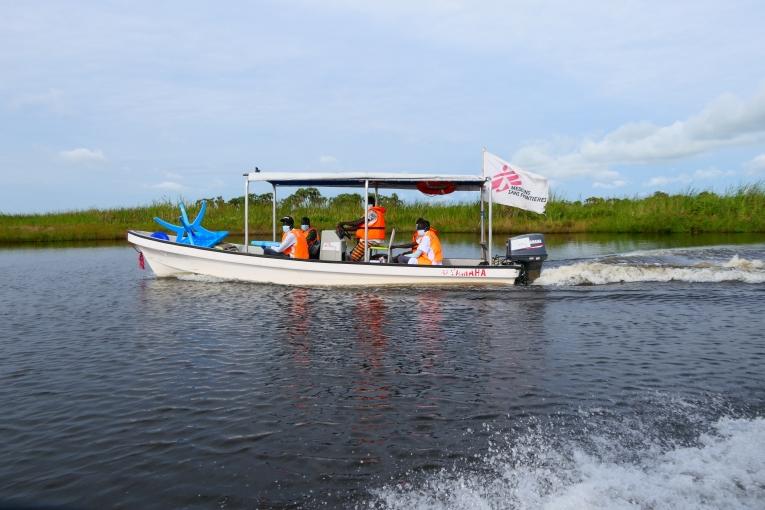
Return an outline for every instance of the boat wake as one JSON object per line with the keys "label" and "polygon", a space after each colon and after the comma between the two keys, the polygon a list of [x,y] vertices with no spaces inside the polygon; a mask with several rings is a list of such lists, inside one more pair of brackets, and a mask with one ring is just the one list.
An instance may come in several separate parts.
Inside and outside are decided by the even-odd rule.
{"label": "boat wake", "polygon": [[533,284],[545,286],[597,285],[631,282],[667,282],[671,281],[694,282],[724,282],[765,283],[765,263],[761,249],[742,254],[731,248],[720,248],[660,250],[635,252],[576,262],[571,264],[553,265],[544,268],[541,275]]}
{"label": "boat wake", "polygon": [[178,280],[194,282],[209,283],[219,283],[230,282],[234,280],[209,275],[195,274],[188,273],[190,274],[182,274],[175,276]]}
{"label": "boat wake", "polygon": [[676,437],[660,440],[646,431],[635,430],[629,420],[610,424],[617,432],[610,431],[597,424],[597,416],[589,416],[582,421],[592,431],[586,437],[559,439],[561,432],[552,433],[537,425],[514,439],[495,438],[488,454],[472,468],[445,469],[420,481],[402,482],[372,491],[374,499],[365,508],[406,509],[469,509],[476,508],[539,509],[609,509],[662,508],[715,509],[762,508],[765,502],[765,451],[752,446],[765,443],[765,418],[719,418],[692,440],[684,441]]}

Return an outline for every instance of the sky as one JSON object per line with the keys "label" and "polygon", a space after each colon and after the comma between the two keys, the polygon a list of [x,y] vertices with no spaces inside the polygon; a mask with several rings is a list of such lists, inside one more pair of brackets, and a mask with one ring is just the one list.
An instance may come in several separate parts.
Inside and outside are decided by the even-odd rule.
{"label": "sky", "polygon": [[363,171],[480,174],[483,148],[524,169],[548,176],[554,195],[574,200],[595,196],[645,196],[656,192],[723,191],[765,181],[765,4],[761,1],[546,1],[379,1],[309,0],[204,2],[194,1],[0,1],[0,212],[13,214],[141,205],[165,199],[242,196],[244,189],[243,173],[257,166],[264,171]]}

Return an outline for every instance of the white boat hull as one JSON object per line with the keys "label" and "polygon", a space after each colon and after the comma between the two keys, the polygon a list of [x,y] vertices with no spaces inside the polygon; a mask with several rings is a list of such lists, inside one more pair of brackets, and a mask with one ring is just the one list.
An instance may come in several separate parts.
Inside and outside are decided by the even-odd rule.
{"label": "white boat hull", "polygon": [[148,233],[128,231],[128,241],[143,253],[145,260],[157,277],[175,277],[191,274],[205,275],[229,280],[302,286],[363,286],[396,285],[513,285],[520,272],[516,266],[422,266],[395,264],[361,263],[298,260],[197,247],[151,238]]}

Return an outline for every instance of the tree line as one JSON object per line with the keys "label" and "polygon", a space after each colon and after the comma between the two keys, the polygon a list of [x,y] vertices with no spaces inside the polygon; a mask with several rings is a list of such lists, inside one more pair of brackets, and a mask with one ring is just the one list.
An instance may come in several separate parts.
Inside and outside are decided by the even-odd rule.
{"label": "tree line", "polygon": [[[345,207],[363,204],[363,195],[358,193],[342,193],[332,197],[324,197],[317,188],[313,187],[298,188],[294,193],[278,201],[276,206],[290,209],[324,207]],[[227,200],[220,196],[197,200],[195,205],[201,205],[201,201],[207,201],[208,207],[217,208],[227,205],[237,207],[244,207],[244,195]],[[273,201],[273,192],[258,194],[253,193],[249,194],[250,205],[271,205]],[[403,200],[394,192],[390,196],[378,195],[379,206],[387,207],[398,207],[403,205]]]}

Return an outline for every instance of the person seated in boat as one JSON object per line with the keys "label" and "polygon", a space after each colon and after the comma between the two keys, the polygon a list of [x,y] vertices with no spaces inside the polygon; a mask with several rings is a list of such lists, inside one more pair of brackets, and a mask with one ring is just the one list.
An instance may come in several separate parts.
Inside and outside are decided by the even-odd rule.
{"label": "person seated in boat", "polygon": [[416,249],[411,253],[405,254],[404,257],[408,259],[408,264],[413,265],[441,265],[443,259],[441,245],[440,241],[434,229],[431,229],[430,224],[427,220],[423,219],[416,224],[417,231],[416,232],[418,236]]}
{"label": "person seated in boat", "polygon": [[301,229],[294,228],[294,219],[290,216],[286,216],[281,219],[283,233],[281,243],[278,247],[274,248],[269,247],[264,249],[264,254],[293,258],[294,259],[309,259],[308,247],[305,234]]}
{"label": "person seated in boat", "polygon": [[[417,249],[418,241],[421,236],[418,232],[417,225],[427,221],[420,217],[416,220],[415,229],[412,234],[412,239],[410,243],[405,243],[395,244],[391,246],[392,249],[405,248],[409,250],[394,257],[393,259],[394,263],[407,264],[410,259],[405,255],[412,253]],[[437,230],[431,226],[430,231],[437,235]]]}
{"label": "person seated in boat", "polygon": [[308,247],[309,259],[319,259],[320,241],[317,229],[311,226],[309,217],[303,217],[301,223],[301,229],[304,233]]}
{"label": "person seated in boat", "polygon": [[[385,218],[386,208],[376,205],[373,195],[368,197],[367,224],[367,238],[370,245],[382,245],[386,237],[385,228]],[[338,223],[337,228],[338,232],[355,229],[355,236],[357,240],[357,244],[352,251],[350,257],[350,261],[359,261],[364,259],[364,255],[365,245],[364,240],[365,236],[364,217],[346,222],[342,222]]]}

